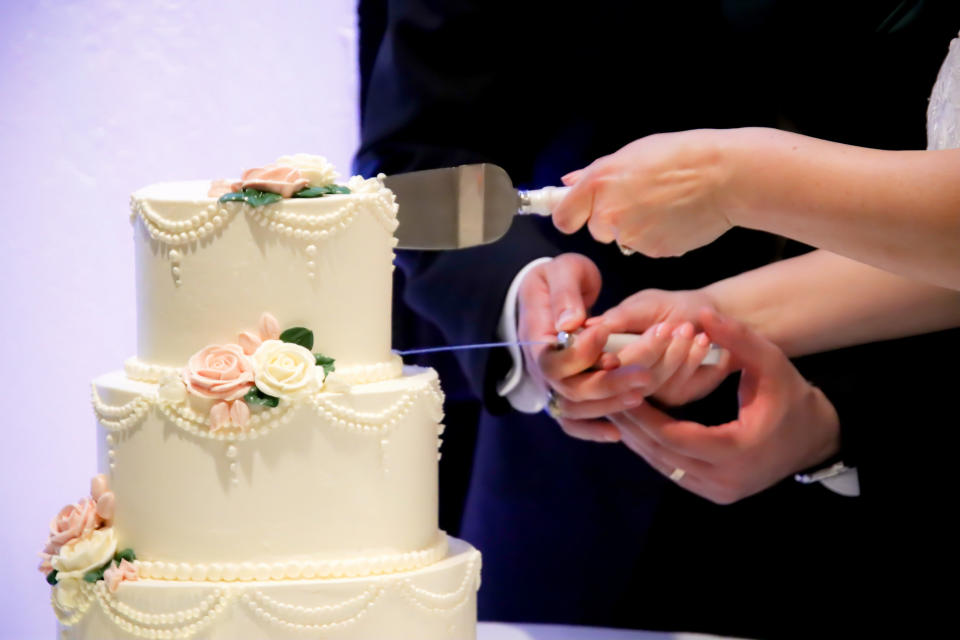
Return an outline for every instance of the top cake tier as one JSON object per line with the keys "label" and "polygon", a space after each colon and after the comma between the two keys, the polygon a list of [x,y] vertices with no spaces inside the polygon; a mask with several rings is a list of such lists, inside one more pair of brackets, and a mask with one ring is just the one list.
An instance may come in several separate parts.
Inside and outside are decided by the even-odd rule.
{"label": "top cake tier", "polygon": [[180,367],[204,345],[236,342],[237,327],[254,326],[265,311],[280,319],[285,326],[307,326],[315,330],[315,350],[335,358],[338,371],[371,372],[370,379],[389,377],[397,362],[390,352],[391,290],[397,207],[392,193],[377,179],[353,178],[346,183],[351,193],[308,198],[294,197],[255,207],[245,201],[223,202],[210,194],[210,181],[161,183],[134,192],[131,202],[135,236],[138,342],[137,357],[127,369],[147,374],[132,377],[149,378],[148,372]]}

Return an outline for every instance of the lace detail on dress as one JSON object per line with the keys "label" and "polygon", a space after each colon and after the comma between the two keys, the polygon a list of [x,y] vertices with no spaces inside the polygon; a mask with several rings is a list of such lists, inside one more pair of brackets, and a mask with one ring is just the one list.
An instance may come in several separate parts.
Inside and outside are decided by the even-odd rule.
{"label": "lace detail on dress", "polygon": [[960,148],[960,38],[955,38],[950,44],[947,56],[940,70],[931,95],[927,113],[927,148],[932,150]]}

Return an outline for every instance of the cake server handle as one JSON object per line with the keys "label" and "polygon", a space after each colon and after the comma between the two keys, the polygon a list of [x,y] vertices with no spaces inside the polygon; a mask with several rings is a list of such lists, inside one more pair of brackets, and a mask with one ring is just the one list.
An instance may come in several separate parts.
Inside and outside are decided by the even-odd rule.
{"label": "cake server handle", "polygon": [[[628,333],[612,333],[608,338],[603,350],[606,353],[617,353],[630,344],[637,342],[641,339],[642,334]],[[718,364],[723,353],[723,349],[718,345],[711,343],[709,350],[705,356],[702,365],[714,365]],[[557,348],[564,349],[572,345],[576,334],[568,332],[560,331],[557,337]]]}
{"label": "cake server handle", "polygon": [[520,204],[518,214],[523,215],[534,214],[542,216],[550,216],[556,207],[564,198],[570,190],[570,187],[557,187],[550,186],[532,190],[519,190]]}

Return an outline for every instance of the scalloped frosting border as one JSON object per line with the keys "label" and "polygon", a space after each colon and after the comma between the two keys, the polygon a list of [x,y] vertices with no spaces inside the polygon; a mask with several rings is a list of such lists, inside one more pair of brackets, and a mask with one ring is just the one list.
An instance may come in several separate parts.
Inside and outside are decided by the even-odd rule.
{"label": "scalloped frosting border", "polygon": [[[338,379],[350,385],[359,385],[373,383],[398,378],[402,375],[403,362],[400,356],[393,355],[389,360],[372,364],[356,365],[336,370]],[[157,384],[168,377],[179,375],[183,368],[147,363],[134,356],[124,361],[124,372],[129,379],[136,381]]]}
{"label": "scalloped frosting border", "polygon": [[283,629],[316,633],[349,626],[356,623],[372,610],[388,591],[394,591],[413,606],[431,615],[447,616],[461,609],[469,601],[470,589],[479,590],[482,561],[479,551],[471,550],[463,578],[455,589],[442,593],[418,587],[410,577],[396,576],[383,576],[356,595],[350,596],[337,603],[313,607],[284,603],[244,584],[218,587],[197,601],[196,605],[175,611],[155,612],[139,610],[121,601],[107,590],[103,583],[85,584],[77,606],[69,609],[61,606],[52,593],[52,607],[62,627],[68,628],[78,624],[96,603],[109,621],[135,638],[180,639],[190,638],[212,623],[231,606],[244,606],[253,615],[265,622]]}
{"label": "scalloped frosting border", "polygon": [[172,581],[226,582],[247,582],[254,581],[362,577],[416,570],[433,564],[445,557],[448,548],[447,535],[441,531],[435,542],[425,549],[395,554],[329,560],[295,561],[268,563],[186,563],[137,560],[135,565],[141,578]]}

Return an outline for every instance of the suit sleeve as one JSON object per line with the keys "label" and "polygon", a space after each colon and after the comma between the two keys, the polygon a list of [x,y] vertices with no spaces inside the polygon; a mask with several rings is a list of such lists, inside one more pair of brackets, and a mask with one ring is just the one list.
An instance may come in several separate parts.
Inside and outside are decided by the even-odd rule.
{"label": "suit sleeve", "polygon": [[[530,181],[536,151],[552,127],[543,121],[523,123],[526,137],[520,145],[505,123],[520,120],[519,110],[533,107],[518,105],[516,85],[521,79],[505,70],[514,63],[509,47],[520,41],[509,37],[491,50],[487,34],[512,25],[493,7],[479,1],[442,6],[415,0],[404,3],[383,3],[381,38],[361,42],[361,89],[361,142],[354,161],[354,171],[367,176],[491,161],[507,169],[514,180]],[[519,218],[505,237],[493,245],[448,252],[397,251],[397,263],[405,276],[401,302],[440,331],[448,345],[494,341],[506,293],[517,272],[534,258],[557,256],[560,250],[546,232],[550,221]],[[510,407],[496,392],[496,382],[509,372],[511,360],[504,350],[457,351],[456,357],[473,394],[485,400],[487,408],[499,413]],[[405,213],[400,202],[401,225]]]}

